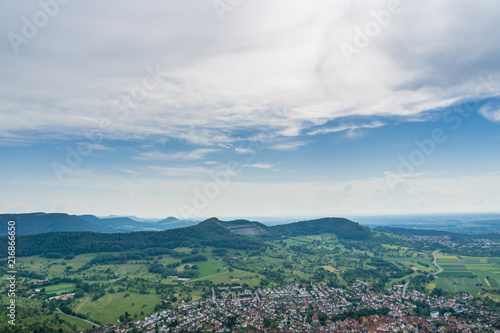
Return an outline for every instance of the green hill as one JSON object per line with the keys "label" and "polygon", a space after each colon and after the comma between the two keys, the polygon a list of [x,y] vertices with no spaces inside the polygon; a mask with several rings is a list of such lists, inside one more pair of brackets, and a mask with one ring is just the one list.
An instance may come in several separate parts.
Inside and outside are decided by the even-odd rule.
{"label": "green hill", "polygon": [[199,223],[191,221],[182,221],[172,217],[156,222],[141,222],[128,217],[122,217],[100,218],[93,215],[81,215],[79,216],[60,213],[50,214],[39,212],[41,213],[17,214],[0,214],[0,235],[7,235],[7,223],[12,220],[16,221],[16,235],[23,235],[36,234],[50,232],[60,232],[85,231],[109,233],[141,231],[159,231],[190,226]]}
{"label": "green hill", "polygon": [[0,235],[7,235],[7,223],[12,220],[16,221],[16,235],[26,235],[39,233],[64,231],[68,232],[73,231],[115,232],[112,228],[102,225],[92,223],[77,216],[59,213],[54,214],[38,213],[31,213],[27,214],[0,214]]}
{"label": "green hill", "polygon": [[319,235],[325,233],[334,233],[339,239],[356,240],[366,240],[370,235],[371,230],[367,227],[344,218],[333,218],[324,218],[313,220],[296,222],[288,224],[278,225],[269,228],[273,234],[281,236],[296,236]]}
{"label": "green hill", "polygon": [[319,235],[325,233],[334,233],[339,239],[358,240],[363,240],[368,238],[371,231],[369,228],[344,218],[323,218],[321,219],[311,220],[273,226],[269,227],[261,223],[252,221],[245,220],[221,221],[217,220],[219,224],[235,234],[264,236],[269,238],[285,236],[287,237],[296,236]]}
{"label": "green hill", "polygon": [[[212,218],[193,226],[162,231],[119,233],[112,234],[88,232],[56,232],[21,236],[17,238],[17,256],[27,256],[41,254],[61,255],[103,252],[114,252],[168,249],[173,249],[178,247],[199,246],[214,246],[222,248],[247,249],[259,249],[266,246],[261,240],[231,233],[228,229],[220,225],[217,219]],[[7,237],[0,237],[0,246],[7,247]]]}

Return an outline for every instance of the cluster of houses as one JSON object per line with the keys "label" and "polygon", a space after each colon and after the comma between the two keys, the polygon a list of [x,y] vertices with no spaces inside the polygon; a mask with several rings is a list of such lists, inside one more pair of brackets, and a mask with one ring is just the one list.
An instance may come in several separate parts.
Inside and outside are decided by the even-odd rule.
{"label": "cluster of houses", "polygon": [[421,242],[426,242],[433,243],[445,246],[457,247],[459,244],[455,242],[451,241],[451,237],[449,236],[413,236],[406,238],[405,241],[414,243]]}
{"label": "cluster of houses", "polygon": [[428,242],[438,244],[444,246],[454,247],[461,248],[473,248],[477,247],[480,248],[484,248],[499,247],[500,243],[494,242],[488,239],[478,238],[468,242],[464,243],[459,243],[452,241],[450,236],[412,236],[405,239],[405,241],[414,243],[419,242]]}
{"label": "cluster of houses", "polygon": [[[414,291],[407,293],[405,285],[397,285],[383,293],[371,292],[370,285],[358,280],[351,290],[315,285],[288,284],[282,287],[270,288],[259,288],[254,291],[246,290],[237,297],[227,294],[228,290],[218,290],[219,297],[212,296],[205,299],[188,303],[182,303],[175,308],[159,312],[147,317],[142,321],[136,321],[122,327],[114,329],[115,332],[127,332],[135,328],[142,332],[312,332],[500,332],[494,327],[498,325],[499,314],[488,311],[481,302],[466,294],[450,298],[430,296]],[[428,305],[433,310],[426,316],[414,316],[415,303]],[[372,309],[372,315],[361,316],[356,320],[350,317],[338,319],[347,312],[355,313],[363,309]],[[375,310],[389,309],[384,311]]]}

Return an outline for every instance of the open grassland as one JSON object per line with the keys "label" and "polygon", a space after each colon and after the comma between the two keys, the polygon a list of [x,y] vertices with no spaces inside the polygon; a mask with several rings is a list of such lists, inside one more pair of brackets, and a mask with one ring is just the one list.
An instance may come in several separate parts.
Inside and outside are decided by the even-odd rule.
{"label": "open grassland", "polygon": [[152,313],[155,305],[160,303],[161,299],[154,295],[145,295],[133,293],[121,292],[117,293],[107,294],[95,301],[92,301],[83,299],[72,306],[74,310],[78,309],[77,313],[82,313],[86,315],[91,319],[103,322],[108,322],[119,326],[118,318],[126,312],[130,313],[135,318],[139,318],[141,311],[144,313]]}

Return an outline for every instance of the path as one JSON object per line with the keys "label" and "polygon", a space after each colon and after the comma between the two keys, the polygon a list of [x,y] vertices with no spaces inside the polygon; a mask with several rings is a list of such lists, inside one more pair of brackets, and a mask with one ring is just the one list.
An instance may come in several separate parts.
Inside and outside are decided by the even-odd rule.
{"label": "path", "polygon": [[186,283],[195,281],[204,279],[209,278],[211,277],[220,275],[225,274],[229,272],[229,269],[226,269],[226,272],[219,273],[208,276],[202,277],[203,278],[191,279],[186,281],[182,284],[186,285]]}
{"label": "path", "polygon": [[432,254],[434,258],[433,261],[433,265],[437,267],[438,269],[439,270],[435,273],[433,274],[436,275],[440,273],[443,272],[443,268],[437,264],[437,258],[436,254],[438,250],[435,250]]}
{"label": "path", "polygon": [[55,309],[60,313],[60,314],[77,319],[84,321],[90,324],[96,326],[94,327],[98,327],[101,325],[92,322],[86,319],[81,318],[67,314],[63,312],[58,308]]}
{"label": "path", "polygon": [[79,307],[74,311],[77,312],[78,312],[83,305],[90,299],[88,298],[85,300],[86,301],[79,305]]}

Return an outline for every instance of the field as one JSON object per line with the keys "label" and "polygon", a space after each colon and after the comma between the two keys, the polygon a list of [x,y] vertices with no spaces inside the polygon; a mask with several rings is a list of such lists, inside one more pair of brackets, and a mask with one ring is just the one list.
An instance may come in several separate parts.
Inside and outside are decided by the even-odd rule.
{"label": "field", "polygon": [[119,293],[107,294],[99,299],[98,301],[93,302],[88,298],[81,299],[81,301],[74,304],[73,308],[79,310],[76,312],[85,314],[92,318],[92,317],[96,317],[102,322],[108,322],[119,326],[118,317],[128,311],[134,318],[139,318],[141,311],[144,313],[152,313],[155,305],[159,303],[161,299],[152,295],[147,295],[137,294],[126,296],[127,292],[121,292]]}
{"label": "field", "polygon": [[52,285],[45,288],[46,292],[50,294],[54,293],[58,295],[63,294],[70,293],[74,291],[76,284],[74,283],[59,283],[61,284]]}
{"label": "field", "polygon": [[449,292],[462,292],[475,293],[481,290],[489,291],[500,288],[500,266],[498,258],[474,257],[465,257],[446,254],[439,254],[437,264],[442,267],[444,271],[438,275],[438,280],[436,284],[436,288],[440,288],[444,291]]}

